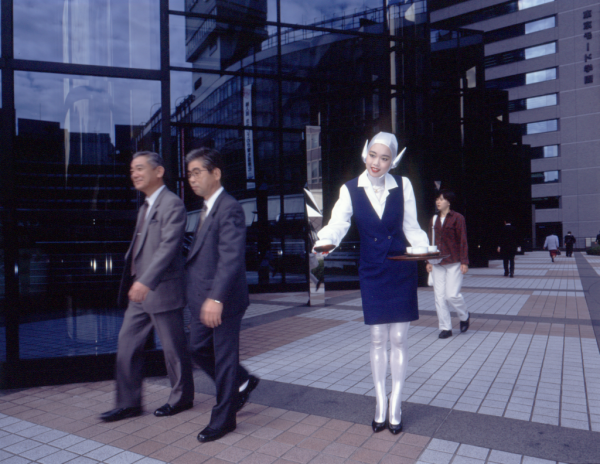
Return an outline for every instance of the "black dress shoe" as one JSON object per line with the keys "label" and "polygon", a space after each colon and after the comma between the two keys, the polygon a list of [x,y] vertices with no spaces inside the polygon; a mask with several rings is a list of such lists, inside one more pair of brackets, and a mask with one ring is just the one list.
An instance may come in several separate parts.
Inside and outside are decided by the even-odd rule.
{"label": "black dress shoe", "polygon": [[452,330],[442,330],[439,335],[440,340],[441,339],[445,339],[448,338],[452,336]]}
{"label": "black dress shoe", "polygon": [[510,278],[513,278],[515,276],[512,274],[510,274]]}
{"label": "black dress shoe", "polygon": [[107,412],[101,414],[100,419],[106,422],[110,422],[122,420],[128,418],[140,416],[142,413],[142,407],[130,407],[128,408],[117,408]]}
{"label": "black dress shoe", "polygon": [[187,403],[173,407],[168,404],[168,403],[164,405],[157,409],[154,413],[155,416],[160,417],[171,416],[192,408],[193,406],[193,401],[188,403]]}
{"label": "black dress shoe", "polygon": [[374,419],[372,422],[372,428],[374,433],[378,433],[382,431],[386,428],[387,424],[387,420],[385,420],[382,422],[376,422]]}
{"label": "black dress shoe", "polygon": [[403,425],[401,420],[401,422],[399,424],[395,425],[388,423],[388,428],[392,434],[396,435],[402,432]]}
{"label": "black dress shoe", "polygon": [[238,400],[237,411],[240,411],[244,407],[248,400],[251,392],[255,389],[260,381],[260,378],[256,377],[257,376],[249,375],[248,383],[245,389],[238,394]]}
{"label": "black dress shoe", "polygon": [[504,276],[508,276],[509,274],[510,273],[506,272],[505,271]]}
{"label": "black dress shoe", "polygon": [[233,426],[226,427],[222,429],[212,429],[209,425],[198,434],[197,438],[199,442],[204,443],[214,441],[219,439],[236,429],[235,423]]}
{"label": "black dress shoe", "polygon": [[460,321],[460,329],[461,333],[462,333],[466,332],[469,328],[470,324],[470,312],[468,318],[466,321]]}

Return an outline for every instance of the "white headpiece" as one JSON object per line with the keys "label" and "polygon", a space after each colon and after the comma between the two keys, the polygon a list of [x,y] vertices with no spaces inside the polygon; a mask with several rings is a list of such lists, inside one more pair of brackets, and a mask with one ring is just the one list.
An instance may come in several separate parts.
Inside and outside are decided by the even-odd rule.
{"label": "white headpiece", "polygon": [[[380,132],[372,138],[370,142],[367,140],[362,153],[362,160],[366,163],[368,152],[372,145],[378,143],[387,146],[390,150],[393,156],[396,152],[397,154],[398,146],[397,140],[394,134],[389,133],[385,132]],[[391,165],[390,169],[397,167],[406,149],[406,146],[396,157],[393,161]]]}

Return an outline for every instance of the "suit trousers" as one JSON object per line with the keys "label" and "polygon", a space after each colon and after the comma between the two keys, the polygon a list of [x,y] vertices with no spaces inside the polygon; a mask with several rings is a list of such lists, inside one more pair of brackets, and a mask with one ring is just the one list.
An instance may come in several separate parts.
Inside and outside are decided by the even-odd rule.
{"label": "suit trousers", "polygon": [[502,256],[503,260],[505,275],[514,275],[515,263],[515,254],[505,254]]}
{"label": "suit trousers", "polygon": [[440,330],[452,330],[451,316],[448,303],[453,307],[461,321],[466,321],[469,316],[464,298],[460,292],[462,287],[463,275],[460,268],[460,263],[454,263],[445,265],[432,265],[432,273],[436,310],[438,317]]}
{"label": "suit trousers", "polygon": [[190,350],[193,361],[211,377],[215,383],[217,396],[216,404],[213,408],[209,425],[213,429],[218,430],[236,424],[236,417],[239,387],[249,379],[249,372],[239,364],[239,337],[243,313],[232,317],[223,318],[221,325],[211,329],[200,322],[199,314],[192,312],[192,317],[190,343]]}
{"label": "suit trousers", "polygon": [[124,316],[123,324],[119,333],[116,367],[117,395],[117,408],[135,407],[141,406],[142,398],[143,367],[144,359],[144,346],[150,331],[154,327],[162,344],[169,379],[172,387],[168,402],[173,407],[194,401],[194,388],[191,361],[187,350],[182,308],[158,313],[148,313],[143,310],[143,303],[135,303],[130,301]]}

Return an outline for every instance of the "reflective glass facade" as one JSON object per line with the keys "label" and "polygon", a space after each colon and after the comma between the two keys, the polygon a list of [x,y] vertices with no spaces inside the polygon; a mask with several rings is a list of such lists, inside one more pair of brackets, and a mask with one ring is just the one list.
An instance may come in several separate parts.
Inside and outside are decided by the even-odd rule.
{"label": "reflective glass facade", "polygon": [[[167,186],[183,198],[191,214],[200,206],[185,180],[184,154],[201,145],[217,148],[225,156],[224,187],[239,200],[246,214],[248,280],[252,291],[304,290],[308,286],[304,186],[323,202],[326,221],[341,184],[363,172],[359,154],[365,141],[380,130],[396,132],[400,146],[409,148],[396,174],[409,176],[415,188],[423,227],[433,212],[434,180],[457,189],[464,199],[463,211],[485,193],[486,210],[493,210],[496,184],[501,191],[521,192],[496,178],[505,167],[514,181],[529,179],[516,147],[520,147],[519,129],[508,125],[506,93],[486,91],[483,81],[483,37],[474,32],[430,30],[425,2],[386,2],[354,7],[285,0],[109,0],[86,2],[75,0],[2,0],[1,58],[2,126],[0,205],[0,361],[4,363],[3,385],[111,377],[117,338],[123,315],[115,303],[124,257],[142,198],[128,178],[131,153],[145,149],[159,152],[167,162]],[[325,271],[328,288],[357,287],[358,235],[352,228],[335,259],[328,260]],[[472,208],[473,241],[495,225]],[[160,372],[160,344],[149,338],[150,372]],[[524,199],[503,197],[504,207],[513,207]],[[476,173],[479,180],[466,189],[464,179]]]}

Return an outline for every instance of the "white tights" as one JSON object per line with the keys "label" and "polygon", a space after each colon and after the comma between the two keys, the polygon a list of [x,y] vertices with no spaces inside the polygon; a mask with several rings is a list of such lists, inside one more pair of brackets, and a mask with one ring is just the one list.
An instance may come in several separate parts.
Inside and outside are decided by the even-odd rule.
{"label": "white tights", "polygon": [[393,425],[399,424],[401,420],[401,396],[408,364],[408,336],[409,322],[371,325],[371,346],[370,353],[372,373],[374,382],[377,402],[374,421],[379,422],[384,422],[388,408],[386,390],[387,365],[388,363],[387,348],[388,332],[391,343],[391,354],[390,359],[392,379],[392,388],[390,399],[388,420]]}

